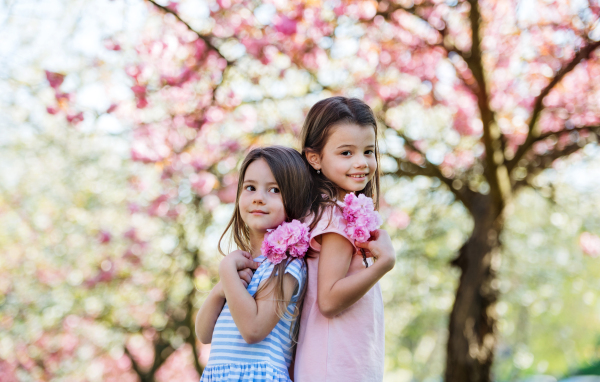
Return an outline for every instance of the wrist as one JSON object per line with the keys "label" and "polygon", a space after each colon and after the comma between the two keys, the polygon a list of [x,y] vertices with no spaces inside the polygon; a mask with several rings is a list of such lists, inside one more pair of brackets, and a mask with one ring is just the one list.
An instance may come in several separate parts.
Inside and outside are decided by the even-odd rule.
{"label": "wrist", "polygon": [[395,264],[395,257],[393,256],[381,256],[376,259],[374,266],[375,265],[376,265],[385,273],[389,272],[390,271],[394,268]]}
{"label": "wrist", "polygon": [[218,272],[221,279],[222,280],[223,279],[223,275],[226,274],[231,266],[230,262],[228,257],[225,257],[220,263]]}
{"label": "wrist", "polygon": [[214,286],[213,291],[217,296],[218,297],[225,299],[225,296],[222,284],[220,281]]}

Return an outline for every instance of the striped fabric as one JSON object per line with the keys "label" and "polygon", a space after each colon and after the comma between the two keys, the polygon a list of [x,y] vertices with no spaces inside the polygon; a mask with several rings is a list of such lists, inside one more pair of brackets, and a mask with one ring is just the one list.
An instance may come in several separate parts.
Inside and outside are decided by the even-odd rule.
{"label": "striped fabric", "polygon": [[[201,382],[226,381],[270,381],[285,382],[290,381],[288,371],[292,358],[292,341],[290,337],[290,329],[291,323],[289,313],[293,313],[295,305],[306,279],[306,269],[302,260],[294,259],[287,265],[285,272],[290,274],[297,279],[299,285],[288,307],[288,313],[284,319],[280,319],[270,334],[261,342],[254,344],[247,344],[236,327],[232,317],[227,302],[217,320],[213,333],[210,355],[208,363],[202,375]],[[272,272],[274,267],[263,255],[253,260],[261,263],[254,275],[247,289],[251,296],[255,295],[261,282],[268,279]]]}

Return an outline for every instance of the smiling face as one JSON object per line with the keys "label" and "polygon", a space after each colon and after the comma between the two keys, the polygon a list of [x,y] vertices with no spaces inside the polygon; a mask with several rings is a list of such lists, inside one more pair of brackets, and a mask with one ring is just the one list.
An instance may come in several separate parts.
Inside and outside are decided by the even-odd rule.
{"label": "smiling face", "polygon": [[320,155],[315,154],[306,156],[311,165],[339,187],[338,199],[342,199],[346,193],[363,190],[374,175],[377,168],[377,162],[375,152],[375,143],[376,137],[374,128],[370,126],[362,126],[351,123],[341,123],[334,127]]}
{"label": "smiling face", "polygon": [[243,183],[241,193],[239,199],[239,209],[242,220],[248,226],[251,236],[258,234],[264,234],[267,229],[277,228],[286,218],[285,210],[281,193],[278,185],[270,168],[264,159],[258,159],[249,164],[244,175]]}

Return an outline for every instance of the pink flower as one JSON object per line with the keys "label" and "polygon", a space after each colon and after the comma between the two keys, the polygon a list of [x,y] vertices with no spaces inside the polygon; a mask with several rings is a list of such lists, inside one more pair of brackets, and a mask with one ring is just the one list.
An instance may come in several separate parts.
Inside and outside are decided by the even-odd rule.
{"label": "pink flower", "polygon": [[346,227],[345,231],[348,236],[353,239],[359,242],[367,242],[370,237],[370,231],[364,226],[358,226],[354,224],[350,224]]}
{"label": "pink flower", "polygon": [[281,16],[280,16],[278,21],[275,25],[275,27],[276,31],[288,36],[295,34],[297,30],[297,23],[296,21],[291,19],[284,15],[283,15]]}
{"label": "pink flower", "polygon": [[580,236],[579,240],[579,244],[583,252],[591,257],[598,257],[600,254],[600,237],[597,236],[588,232],[583,232]]}
{"label": "pink flower", "polygon": [[82,121],[83,121],[84,117],[82,112],[80,112],[76,114],[68,114],[66,118],[68,122],[73,124],[77,124]]}
{"label": "pink flower", "polygon": [[59,108],[50,106],[49,105],[46,109],[49,114],[53,115],[58,113],[59,112]]}
{"label": "pink flower", "polygon": [[388,224],[393,227],[402,230],[406,228],[410,223],[410,218],[407,213],[401,210],[394,210],[390,215],[388,220]]}
{"label": "pink flower", "polygon": [[292,257],[302,258],[308,249],[309,245],[309,230],[307,225],[297,220],[290,222],[283,223],[275,229],[268,232],[267,233],[261,246],[261,251],[273,264],[277,264],[286,259],[288,254]]}
{"label": "pink flower", "polygon": [[361,242],[366,242],[371,237],[370,232],[374,231],[380,227],[382,223],[382,219],[378,212],[374,211],[374,205],[372,199],[361,194],[357,197],[354,193],[350,193],[345,196],[344,200],[345,206],[343,210],[343,215],[347,222],[348,223],[345,229],[346,234],[352,239]]}
{"label": "pink flower", "polygon": [[111,235],[108,231],[102,230],[101,230],[98,235],[98,240],[99,238],[100,243],[105,244],[110,242],[111,240]]}
{"label": "pink flower", "polygon": [[65,77],[65,75],[60,73],[52,72],[46,70],[45,72],[47,80],[49,81],[51,87],[55,89],[57,89],[62,83]]}

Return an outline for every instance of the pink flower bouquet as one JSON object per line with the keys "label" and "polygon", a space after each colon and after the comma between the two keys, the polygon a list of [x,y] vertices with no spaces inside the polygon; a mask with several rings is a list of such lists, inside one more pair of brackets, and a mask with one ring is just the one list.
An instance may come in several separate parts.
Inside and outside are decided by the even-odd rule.
{"label": "pink flower bouquet", "polygon": [[[374,210],[374,204],[372,199],[362,194],[357,196],[353,193],[348,193],[344,199],[343,215],[347,222],[345,232],[349,238],[361,243],[368,241],[371,235],[371,232],[377,230],[381,225],[383,221],[378,212]],[[361,247],[361,252],[366,266],[368,267],[364,250]]]}
{"label": "pink flower bouquet", "polygon": [[290,222],[285,222],[276,228],[267,232],[261,247],[262,254],[266,256],[269,261],[274,264],[278,264],[289,256],[300,258],[304,257],[309,247],[309,226],[297,220],[293,220]]}

